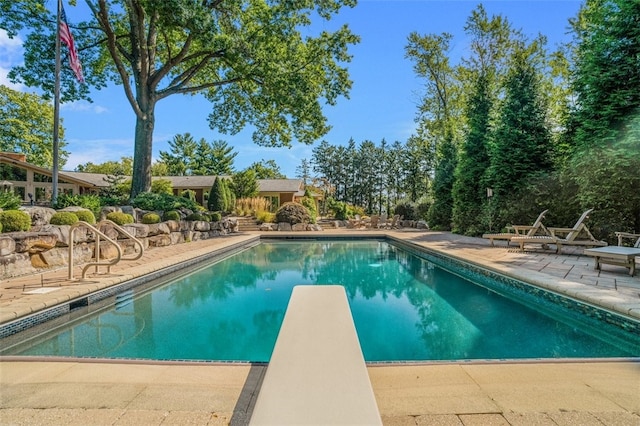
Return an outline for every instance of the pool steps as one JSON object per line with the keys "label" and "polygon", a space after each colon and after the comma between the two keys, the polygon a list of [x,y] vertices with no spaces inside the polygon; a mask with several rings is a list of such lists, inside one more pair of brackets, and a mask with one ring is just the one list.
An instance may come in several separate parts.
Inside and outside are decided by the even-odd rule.
{"label": "pool steps", "polygon": [[382,423],[344,288],[338,285],[308,286],[295,286],[250,420],[250,425],[381,425]]}

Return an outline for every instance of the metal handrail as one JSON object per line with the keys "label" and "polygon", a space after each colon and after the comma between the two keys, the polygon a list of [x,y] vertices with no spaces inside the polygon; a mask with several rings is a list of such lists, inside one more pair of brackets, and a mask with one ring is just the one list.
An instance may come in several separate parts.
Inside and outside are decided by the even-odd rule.
{"label": "metal handrail", "polygon": [[[85,279],[87,270],[91,267],[95,266],[97,274],[99,266],[107,266],[107,272],[110,273],[110,267],[116,264],[122,260],[136,260],[143,256],[144,248],[142,243],[128,232],[112,221],[105,219],[94,226],[84,221],[77,222],[70,227],[69,234],[69,279],[73,280],[73,274],[74,254],[73,256],[74,233],[77,228],[84,226],[94,232],[95,238],[95,255],[96,261],[87,263],[83,268],[82,273],[82,279]],[[134,257],[128,258],[123,257],[122,249],[118,243],[100,231],[97,227],[105,223],[111,225],[119,232],[133,241],[140,249]],[[104,262],[100,262],[100,237],[102,237],[107,241],[115,246],[118,255],[114,259]]]}

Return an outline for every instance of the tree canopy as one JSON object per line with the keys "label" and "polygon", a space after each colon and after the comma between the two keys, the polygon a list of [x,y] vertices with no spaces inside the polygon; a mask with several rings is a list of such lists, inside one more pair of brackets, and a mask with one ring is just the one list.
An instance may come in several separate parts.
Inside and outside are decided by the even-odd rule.
{"label": "tree canopy", "polygon": [[[210,101],[213,108],[209,118],[211,127],[223,132],[235,133],[249,125],[254,126],[253,140],[260,145],[289,146],[294,139],[303,143],[310,143],[327,133],[330,127],[322,110],[322,103],[335,104],[339,97],[348,95],[351,83],[345,64],[350,61],[349,46],[359,41],[346,25],[333,32],[322,31],[312,34],[311,21],[331,19],[343,6],[353,7],[356,0],[313,0],[298,2],[153,0],[85,0],[92,13],[91,21],[78,23],[73,29],[87,84],[77,84],[70,72],[62,75],[62,100],[89,99],[89,87],[99,89],[111,82],[121,85],[136,118],[133,175],[131,197],[148,190],[151,184],[152,140],[157,102],[173,95],[201,93]],[[53,92],[53,82],[55,21],[42,0],[1,2],[0,27],[6,29],[10,37],[23,30],[27,32],[24,64],[11,70],[10,78],[41,89],[50,97]]]}
{"label": "tree canopy", "polygon": [[[27,162],[43,167],[49,168],[53,167],[53,110],[47,101],[37,95],[13,90],[6,86],[0,84],[0,152],[15,152],[25,154]],[[70,153],[63,148],[67,145],[64,139],[64,130],[61,125],[59,132],[59,164],[63,167]]]}

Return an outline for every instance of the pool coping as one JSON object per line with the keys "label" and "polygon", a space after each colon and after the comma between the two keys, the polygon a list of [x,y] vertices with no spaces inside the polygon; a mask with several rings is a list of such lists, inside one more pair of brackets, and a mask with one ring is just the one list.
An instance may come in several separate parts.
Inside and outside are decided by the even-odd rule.
{"label": "pool coping", "polygon": [[[192,266],[204,261],[222,258],[258,244],[263,241],[286,240],[380,240],[395,244],[406,250],[440,258],[449,259],[467,268],[480,270],[482,274],[495,274],[508,280],[516,280],[531,288],[538,288],[572,302],[587,306],[597,312],[611,313],[629,324],[640,333],[640,322],[634,314],[638,314],[640,310],[636,309],[628,310],[626,303],[622,309],[615,303],[602,306],[602,293],[615,293],[606,289],[598,289],[593,292],[600,296],[595,299],[582,297],[585,289],[589,290],[587,285],[564,280],[555,282],[544,274],[528,270],[525,274],[519,274],[511,268],[498,268],[489,262],[483,262],[440,250],[380,232],[370,233],[320,234],[282,233],[270,233],[253,235],[234,243],[189,258],[153,272],[114,284],[92,293],[66,301],[54,306],[0,325],[0,339],[11,342],[11,336],[18,332],[53,319],[64,321],[63,316],[69,313],[74,303],[81,303],[75,306],[93,305],[94,303],[171,273],[183,273]],[[441,362],[463,363],[468,362],[484,363],[492,360],[438,360],[434,361],[398,361],[402,364]],[[222,364],[231,363],[246,364],[241,361],[214,361]],[[14,326],[17,330],[6,335],[9,326]],[[635,360],[638,358],[628,358],[617,358],[621,361]],[[530,359],[534,362],[545,362],[540,359]],[[76,358],[61,357],[65,360],[75,360]],[[384,362],[380,364],[389,365],[397,362]],[[0,355],[0,359],[10,359],[5,355]],[[176,360],[176,362],[189,362],[189,360]],[[509,359],[510,362],[518,362],[518,359]],[[574,361],[582,358],[568,358]],[[208,362],[195,360],[195,363]],[[366,365],[377,365],[373,362]],[[558,359],[550,359],[551,363]],[[29,357],[15,357],[22,359]]]}

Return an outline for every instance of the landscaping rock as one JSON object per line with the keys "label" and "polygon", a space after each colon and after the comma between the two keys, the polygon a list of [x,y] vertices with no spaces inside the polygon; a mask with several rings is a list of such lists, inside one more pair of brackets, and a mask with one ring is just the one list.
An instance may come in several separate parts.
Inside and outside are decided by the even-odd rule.
{"label": "landscaping rock", "polygon": [[278,231],[291,231],[292,229],[292,227],[290,223],[285,222],[282,222],[278,223]]}
{"label": "landscaping rock", "polygon": [[0,256],[6,256],[15,253],[16,245],[14,239],[10,237],[6,236],[0,236]]}
{"label": "landscaping rock", "polygon": [[51,208],[38,206],[24,206],[19,208],[29,214],[31,218],[32,226],[38,227],[49,224],[50,219],[56,212],[56,210]]}
{"label": "landscaping rock", "polygon": [[16,232],[11,234],[12,237],[15,243],[15,251],[19,253],[32,252],[30,251],[37,252],[55,247],[57,242],[57,236],[51,233],[31,232]]}

